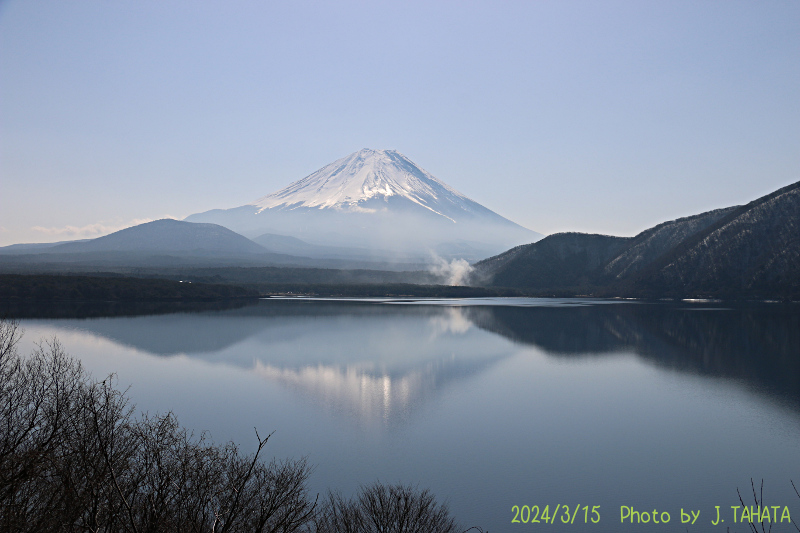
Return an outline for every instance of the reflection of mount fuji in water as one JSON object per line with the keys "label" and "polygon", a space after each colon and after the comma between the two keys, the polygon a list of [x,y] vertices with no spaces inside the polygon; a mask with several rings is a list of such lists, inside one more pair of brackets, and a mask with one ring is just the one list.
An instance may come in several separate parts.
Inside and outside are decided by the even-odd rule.
{"label": "reflection of mount fuji in water", "polygon": [[[360,423],[394,426],[406,420],[448,387],[455,386],[490,367],[507,354],[489,336],[473,327],[459,308],[390,306],[368,303],[289,301],[267,302],[260,305],[217,312],[181,313],[169,315],[58,321],[54,325],[93,334],[146,353],[167,357],[180,355],[210,363],[240,367],[296,391],[310,400]],[[475,342],[476,337],[491,342]]]}
{"label": "reflection of mount fuji in water", "polygon": [[294,389],[331,410],[353,414],[361,421],[380,420],[387,424],[398,423],[436,397],[444,388],[461,386],[512,352],[507,343],[498,343],[494,333],[519,344],[535,346],[554,358],[596,357],[627,351],[661,368],[738,381],[757,394],[776,397],[800,410],[800,310],[791,305],[761,304],[727,306],[685,303],[582,305],[574,300],[540,302],[535,306],[512,305],[517,301],[502,300],[503,305],[450,307],[442,305],[392,305],[364,302],[283,300],[234,309],[147,316],[55,321],[54,326],[78,329],[148,353],[164,356],[181,354],[211,363],[237,366]]}
{"label": "reflection of mount fuji in water", "polygon": [[432,360],[398,372],[369,365],[310,365],[297,368],[266,365],[256,361],[254,370],[257,374],[295,389],[335,412],[345,413],[362,422],[380,420],[385,425],[397,425],[419,410],[447,386],[456,384],[478,374],[499,360],[499,356],[465,360],[460,357],[453,356]]}

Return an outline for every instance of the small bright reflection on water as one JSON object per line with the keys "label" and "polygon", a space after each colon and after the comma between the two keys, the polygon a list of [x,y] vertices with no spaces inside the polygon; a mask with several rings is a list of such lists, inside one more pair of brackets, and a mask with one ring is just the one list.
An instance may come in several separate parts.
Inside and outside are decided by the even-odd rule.
{"label": "small bright reflection on water", "polygon": [[[800,518],[800,504],[788,481],[800,482],[800,314],[795,307],[774,305],[725,306],[711,302],[654,304],[583,300],[494,299],[461,301],[269,301],[236,309],[84,319],[26,318],[23,352],[39,337],[54,335],[98,377],[114,371],[140,410],[175,411],[183,424],[198,431],[208,430],[216,441],[235,440],[246,449],[253,445],[253,427],[275,432],[268,449],[277,457],[306,455],[317,466],[311,481],[314,492],[336,487],[348,493],[376,479],[419,483],[447,500],[461,521],[495,532],[535,527],[510,524],[512,505],[601,505],[601,524],[549,526],[594,531],[686,531],[679,521],[680,509],[702,509],[702,520],[689,531],[726,531],[709,526],[713,507],[737,505],[736,488],[747,489],[751,478],[763,479],[770,505],[786,505]],[[620,525],[619,505],[670,511],[671,525]],[[728,522],[734,532],[748,529]]]}

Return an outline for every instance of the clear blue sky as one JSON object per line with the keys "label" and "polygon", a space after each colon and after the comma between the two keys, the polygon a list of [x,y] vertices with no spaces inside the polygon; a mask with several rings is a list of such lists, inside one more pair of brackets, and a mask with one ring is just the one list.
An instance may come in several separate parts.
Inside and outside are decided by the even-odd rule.
{"label": "clear blue sky", "polygon": [[140,221],[241,205],[281,188],[332,161],[364,147],[396,149],[445,182],[498,213],[539,232],[578,231],[631,235],[661,221],[747,201],[800,179],[800,1],[579,1],[484,2],[450,1],[226,2],[145,0],[66,1],[0,0],[0,245],[93,236]]}

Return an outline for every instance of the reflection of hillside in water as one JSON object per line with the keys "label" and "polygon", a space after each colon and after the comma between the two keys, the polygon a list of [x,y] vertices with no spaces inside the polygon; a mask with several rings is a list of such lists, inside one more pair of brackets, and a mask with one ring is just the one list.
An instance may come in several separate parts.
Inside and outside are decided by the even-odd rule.
{"label": "reflection of hillside in water", "polygon": [[466,308],[465,313],[477,326],[522,344],[534,345],[557,357],[593,357],[624,350],[630,351],[659,366],[698,374],[736,379],[761,392],[780,397],[800,409],[800,309],[793,305],[757,304],[712,307],[693,304],[637,303],[632,304],[573,307],[496,307]]}
{"label": "reflection of hillside in water", "polygon": [[[20,316],[27,318],[58,319],[51,324],[59,327],[85,331],[108,339],[116,343],[152,354],[165,356],[186,354],[198,357],[219,352],[258,334],[265,333],[272,338],[283,339],[301,334],[292,325],[300,321],[313,321],[346,317],[377,317],[389,315],[412,316],[421,314],[410,309],[394,309],[357,302],[322,302],[303,300],[269,302],[263,301],[234,302],[227,306],[213,302],[209,304],[159,304],[115,305],[113,309],[121,313],[102,314],[110,309],[105,302],[80,303],[65,303],[63,314],[60,307],[55,315],[43,307],[40,314],[28,313]],[[441,314],[441,310],[430,309],[424,314]]]}
{"label": "reflection of hillside in water", "polygon": [[251,299],[241,299],[214,301],[118,301],[34,300],[11,300],[0,300],[0,317],[14,317],[20,319],[76,319],[141,316],[148,315],[162,315],[180,313],[198,313],[206,311],[220,311],[256,305],[259,300]]}

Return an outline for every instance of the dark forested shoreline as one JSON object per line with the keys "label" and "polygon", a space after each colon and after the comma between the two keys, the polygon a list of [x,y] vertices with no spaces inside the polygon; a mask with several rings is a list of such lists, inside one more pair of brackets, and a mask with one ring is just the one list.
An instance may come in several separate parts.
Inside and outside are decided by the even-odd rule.
{"label": "dark forested shoreline", "polygon": [[125,277],[117,275],[98,276],[25,274],[1,274],[0,279],[0,300],[134,300],[165,301],[217,300],[239,298],[255,298],[259,295],[255,290],[231,284],[214,284],[183,282],[174,280]]}
{"label": "dark forested shoreline", "polygon": [[252,279],[237,283],[226,280],[221,283],[213,283],[153,278],[140,278],[108,273],[103,275],[45,274],[0,274],[0,300],[13,301],[47,301],[70,300],[125,301],[203,301],[256,298],[260,296],[291,295],[355,297],[459,297],[526,296],[525,292],[511,289],[401,283],[325,283],[256,281]]}
{"label": "dark forested shoreline", "polygon": [[[133,277],[117,273],[67,274],[0,274],[0,301],[5,302],[4,307],[17,307],[22,304],[32,305],[36,302],[49,305],[62,301],[184,303],[197,302],[245,301],[261,297],[276,296],[434,298],[528,297],[565,298],[577,297],[663,299],[701,298],[727,300],[770,300],[797,301],[800,295],[792,291],[741,291],[727,290],[656,293],[651,291],[619,290],[614,286],[535,288],[463,286],[414,283],[370,282],[321,282],[286,279],[269,275],[259,276],[262,271],[245,274],[236,269],[236,276],[217,275],[213,277],[192,275],[183,281],[161,277]],[[176,277],[174,273],[166,273],[162,276]]]}

